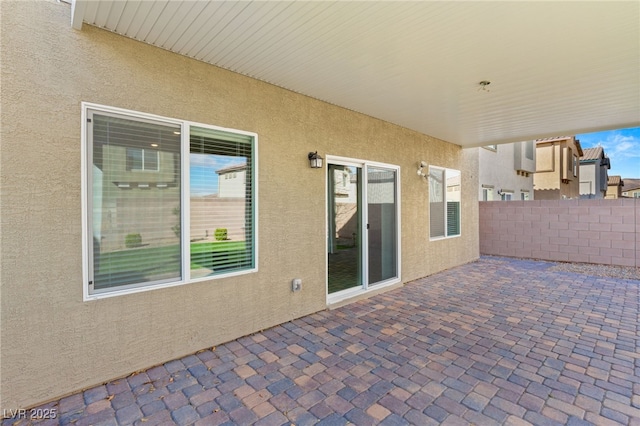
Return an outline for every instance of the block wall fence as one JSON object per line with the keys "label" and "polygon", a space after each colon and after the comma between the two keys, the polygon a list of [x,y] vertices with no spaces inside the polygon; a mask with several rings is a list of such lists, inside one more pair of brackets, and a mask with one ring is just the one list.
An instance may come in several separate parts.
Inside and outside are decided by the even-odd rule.
{"label": "block wall fence", "polygon": [[479,236],[481,254],[557,261],[590,263],[625,266],[640,267],[640,199],[606,199],[602,200],[538,200],[505,202],[501,201],[479,202]]}

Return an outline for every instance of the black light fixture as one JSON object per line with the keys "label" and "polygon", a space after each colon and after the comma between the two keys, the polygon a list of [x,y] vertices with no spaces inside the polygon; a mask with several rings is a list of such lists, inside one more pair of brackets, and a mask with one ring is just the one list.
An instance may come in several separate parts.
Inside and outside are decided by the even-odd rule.
{"label": "black light fixture", "polygon": [[323,157],[317,154],[317,150],[316,152],[309,152],[308,156],[309,162],[311,168],[322,168],[323,166]]}

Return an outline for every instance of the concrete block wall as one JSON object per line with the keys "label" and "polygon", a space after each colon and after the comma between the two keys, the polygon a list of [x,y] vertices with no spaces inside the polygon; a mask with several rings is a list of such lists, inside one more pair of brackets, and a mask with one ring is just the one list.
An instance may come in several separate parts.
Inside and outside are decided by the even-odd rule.
{"label": "concrete block wall", "polygon": [[558,261],[591,263],[624,266],[640,267],[640,199],[625,199],[579,200],[539,200],[506,202],[498,201],[480,202],[479,214],[480,254],[493,255]]}

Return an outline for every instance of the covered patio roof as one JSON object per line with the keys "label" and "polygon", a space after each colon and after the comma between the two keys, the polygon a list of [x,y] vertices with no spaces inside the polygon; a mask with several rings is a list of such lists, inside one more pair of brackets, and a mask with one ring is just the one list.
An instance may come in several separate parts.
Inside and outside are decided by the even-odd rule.
{"label": "covered patio roof", "polygon": [[640,126],[640,2],[459,2],[429,1],[417,2],[195,1],[73,0],[71,26],[80,30],[84,22],[152,45],[464,146],[477,146],[612,129]]}

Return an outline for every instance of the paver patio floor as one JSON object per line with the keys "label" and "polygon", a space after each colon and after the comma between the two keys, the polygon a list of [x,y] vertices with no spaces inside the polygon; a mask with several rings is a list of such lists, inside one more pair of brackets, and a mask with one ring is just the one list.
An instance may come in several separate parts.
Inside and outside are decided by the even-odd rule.
{"label": "paver patio floor", "polygon": [[175,424],[339,425],[522,424],[546,425],[553,424],[640,425],[639,281],[614,279],[548,270],[553,263],[486,257],[474,262],[410,283],[403,287],[332,311],[323,311],[150,369],[43,406],[57,409],[59,416],[52,424],[131,424],[140,425]]}

